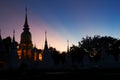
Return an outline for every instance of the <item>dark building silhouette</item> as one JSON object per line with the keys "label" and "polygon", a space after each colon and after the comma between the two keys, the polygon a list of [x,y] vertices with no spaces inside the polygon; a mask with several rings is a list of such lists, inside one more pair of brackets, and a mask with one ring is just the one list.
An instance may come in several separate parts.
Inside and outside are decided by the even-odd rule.
{"label": "dark building silhouette", "polygon": [[47,37],[47,32],[45,32],[45,41],[43,53],[43,60],[42,60],[44,64],[45,62],[45,67],[48,67],[49,68],[53,66],[53,62],[52,55],[49,50],[48,46]]}
{"label": "dark building silhouette", "polygon": [[10,49],[9,58],[9,67],[12,69],[18,69],[19,67],[19,60],[17,50],[17,45],[18,45],[15,40],[15,29],[13,32],[13,37]]}
{"label": "dark building silhouette", "polygon": [[5,52],[5,48],[1,35],[1,29],[0,32],[0,59],[1,61],[5,61],[4,59],[5,55],[4,57]]}
{"label": "dark building silhouette", "polygon": [[0,31],[0,70],[3,69],[5,69],[7,66],[6,62],[7,62],[6,56],[7,58],[5,47],[1,34],[1,29]]}
{"label": "dark building silhouette", "polygon": [[47,67],[53,64],[52,57],[48,47],[47,36],[47,32],[45,32],[45,43],[44,48],[42,51],[41,49],[37,49],[35,45],[33,48],[32,40],[32,36],[29,30],[28,20],[27,15],[27,9],[26,7],[25,21],[23,31],[21,35],[21,38],[19,46],[18,53],[19,59],[21,64],[26,64],[27,66],[31,66],[32,67],[35,62],[39,62],[40,65],[45,67],[46,65]]}

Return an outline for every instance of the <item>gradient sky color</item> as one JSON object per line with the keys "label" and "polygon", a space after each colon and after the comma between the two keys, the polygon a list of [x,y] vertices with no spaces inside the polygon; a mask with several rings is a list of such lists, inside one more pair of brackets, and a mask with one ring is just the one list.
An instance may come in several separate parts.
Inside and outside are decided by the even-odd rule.
{"label": "gradient sky color", "polygon": [[43,49],[44,47],[44,39],[45,31],[47,30],[48,39],[48,43],[49,45],[54,47],[61,51],[66,51],[67,49],[67,41],[68,39],[70,43],[70,47],[73,44],[78,45],[78,41],[81,41],[82,37],[98,35],[105,36],[105,35],[114,37],[119,39],[120,35],[120,0],[26,0],[0,0],[0,28],[2,32],[2,38],[9,36],[13,37],[12,36],[13,29],[17,30],[16,31],[16,41],[20,42],[20,36],[23,30],[23,27],[25,19],[25,9],[26,1],[27,1],[28,15],[28,21],[32,35],[32,39],[34,46],[36,43],[36,47],[39,48]]}

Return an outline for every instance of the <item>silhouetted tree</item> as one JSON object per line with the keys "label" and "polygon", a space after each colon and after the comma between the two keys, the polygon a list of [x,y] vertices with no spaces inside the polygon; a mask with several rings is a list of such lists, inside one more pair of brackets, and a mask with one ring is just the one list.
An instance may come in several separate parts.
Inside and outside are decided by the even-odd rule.
{"label": "silhouetted tree", "polygon": [[85,52],[83,48],[81,48],[81,44],[82,43],[78,42],[78,46],[73,45],[70,49],[71,56],[72,60],[72,63],[77,62],[78,63],[82,63],[83,57]]}
{"label": "silhouetted tree", "polygon": [[72,60],[72,64],[73,63],[77,61],[77,55],[79,48],[77,46],[73,45],[74,46],[70,47],[70,51]]}
{"label": "silhouetted tree", "polygon": [[116,39],[112,37],[108,36],[108,38],[106,35],[104,38],[103,36],[104,42],[104,44],[103,45],[107,54],[109,55],[113,55],[116,62],[117,60],[118,62],[118,56],[119,50],[118,48],[119,44],[118,46],[119,42],[117,39]]}
{"label": "silhouetted tree", "polygon": [[81,44],[82,42],[81,46],[84,48],[85,52],[87,52],[91,62],[92,61],[98,62],[100,59],[100,51],[102,47],[102,44],[100,39],[102,38],[98,35],[95,35],[93,38],[88,36],[87,37],[82,39]]}
{"label": "silhouetted tree", "polygon": [[115,61],[119,61],[120,48],[120,40],[115,40],[111,46],[110,49],[111,54],[114,56]]}

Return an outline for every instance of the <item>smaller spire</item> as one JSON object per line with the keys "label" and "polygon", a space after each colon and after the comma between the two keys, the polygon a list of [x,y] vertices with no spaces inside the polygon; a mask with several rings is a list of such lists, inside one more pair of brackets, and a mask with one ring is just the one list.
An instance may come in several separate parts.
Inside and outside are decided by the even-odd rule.
{"label": "smaller spire", "polygon": [[45,31],[45,40],[47,40],[47,31]]}
{"label": "smaller spire", "polygon": [[13,42],[15,42],[15,28],[13,31]]}
{"label": "smaller spire", "polygon": [[15,28],[13,31],[13,36],[15,36]]}
{"label": "smaller spire", "polygon": [[69,53],[69,40],[67,40],[67,53]]}
{"label": "smaller spire", "polygon": [[47,38],[47,31],[45,31],[45,44],[44,49],[48,49]]}
{"label": "smaller spire", "polygon": [[17,49],[17,44],[15,40],[15,30],[13,30],[13,38],[12,40],[11,49],[15,50],[13,49]]}

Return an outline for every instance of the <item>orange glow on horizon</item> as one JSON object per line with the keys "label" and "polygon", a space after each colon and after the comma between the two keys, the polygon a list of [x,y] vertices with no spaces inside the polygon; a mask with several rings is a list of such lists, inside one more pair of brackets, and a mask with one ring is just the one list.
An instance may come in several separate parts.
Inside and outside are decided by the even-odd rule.
{"label": "orange glow on horizon", "polygon": [[[48,47],[50,47],[57,48],[55,49],[61,52],[63,51],[67,51],[67,40],[65,39],[56,32],[54,31],[56,30],[48,29],[50,28],[42,30],[39,31],[39,29],[31,29],[32,39],[33,45],[37,45],[35,46],[39,49],[44,49],[45,39],[45,30],[47,30],[47,35]],[[40,35],[38,35],[38,31],[39,32]]]}

